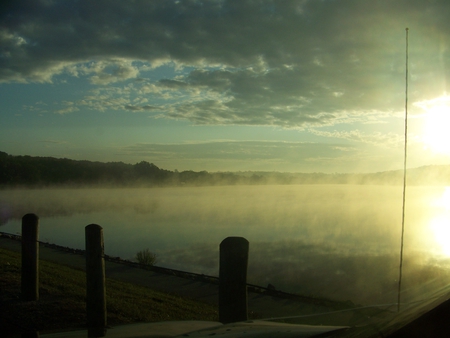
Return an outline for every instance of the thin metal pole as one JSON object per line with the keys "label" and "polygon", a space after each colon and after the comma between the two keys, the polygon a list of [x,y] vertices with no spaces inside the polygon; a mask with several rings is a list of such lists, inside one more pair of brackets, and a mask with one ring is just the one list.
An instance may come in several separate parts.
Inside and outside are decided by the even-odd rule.
{"label": "thin metal pole", "polygon": [[408,119],[408,38],[409,28],[406,28],[406,56],[405,67],[406,71],[405,80],[405,119],[404,142],[404,156],[403,179],[403,187],[402,210],[402,226],[401,235],[400,258],[399,272],[398,291],[398,307],[397,309],[400,313],[401,295],[402,271],[403,265],[403,257],[404,235],[405,211],[406,182],[407,162],[407,135],[408,127],[407,123]]}

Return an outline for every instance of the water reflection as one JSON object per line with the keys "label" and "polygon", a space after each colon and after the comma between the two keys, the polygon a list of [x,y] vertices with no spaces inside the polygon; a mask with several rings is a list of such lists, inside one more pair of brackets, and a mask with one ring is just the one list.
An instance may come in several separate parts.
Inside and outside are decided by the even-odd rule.
{"label": "water reflection", "polygon": [[441,204],[446,210],[450,210],[450,187],[446,187],[444,191],[440,200]]}
{"label": "water reflection", "polygon": [[439,247],[439,248],[444,255],[450,257],[450,187],[446,187],[441,197],[437,200],[435,204],[437,208],[436,214],[429,222],[429,227],[433,236],[433,240]]}
{"label": "water reflection", "polygon": [[[33,212],[40,216],[40,240],[71,247],[84,249],[84,227],[91,223],[100,224],[104,230],[106,254],[132,260],[137,251],[148,248],[158,255],[158,265],[171,268],[213,275],[218,275],[218,245],[227,236],[244,236],[250,243],[249,282],[265,286],[270,283],[281,290],[314,296],[344,300],[348,299],[361,304],[396,301],[396,292],[401,224],[401,188],[386,186],[315,185],[311,186],[249,186],[189,188],[32,190],[0,191],[1,211],[8,216],[0,231],[15,233],[20,232],[20,218],[26,213]],[[417,290],[418,284],[432,290],[437,284],[450,282],[446,268],[450,254],[448,226],[450,207],[450,189],[439,187],[410,187],[407,195],[404,262],[405,290]],[[408,291],[413,299],[418,292]]]}

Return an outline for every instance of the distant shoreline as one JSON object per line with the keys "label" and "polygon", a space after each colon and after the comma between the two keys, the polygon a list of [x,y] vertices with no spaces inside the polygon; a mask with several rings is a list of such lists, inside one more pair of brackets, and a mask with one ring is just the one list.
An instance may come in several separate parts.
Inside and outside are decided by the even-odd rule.
{"label": "distant shoreline", "polygon": [[[373,173],[299,173],[260,171],[230,172],[213,172],[188,170],[179,172],[161,169],[152,163],[142,161],[133,165],[120,162],[97,162],[73,160],[64,158],[21,156],[14,156],[0,151],[0,189],[17,188],[38,188],[113,187],[156,187],[179,186],[214,186],[237,185],[268,185],[275,184],[279,185],[298,184],[344,184],[367,185],[403,185],[403,170],[396,170]],[[450,165],[432,165],[407,169],[407,185],[450,185]]]}

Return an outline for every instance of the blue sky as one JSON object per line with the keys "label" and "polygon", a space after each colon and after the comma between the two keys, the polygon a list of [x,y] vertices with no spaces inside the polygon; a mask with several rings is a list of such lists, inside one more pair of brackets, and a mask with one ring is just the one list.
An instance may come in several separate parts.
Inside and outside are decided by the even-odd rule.
{"label": "blue sky", "polygon": [[447,91],[450,37],[450,2],[443,0],[401,0],[195,1],[73,1],[6,1],[0,8],[0,150],[13,155],[26,155],[134,163],[144,160],[166,169],[221,171],[358,172],[375,172],[402,168],[405,103],[405,28],[409,26],[409,80],[408,165],[412,167],[436,164],[450,164],[450,138],[447,131],[450,124]]}

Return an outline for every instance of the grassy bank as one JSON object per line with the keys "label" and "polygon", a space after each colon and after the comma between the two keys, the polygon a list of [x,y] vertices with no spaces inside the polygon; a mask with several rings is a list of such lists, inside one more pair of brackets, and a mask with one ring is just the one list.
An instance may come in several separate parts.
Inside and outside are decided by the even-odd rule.
{"label": "grassy bank", "polygon": [[[40,261],[40,300],[36,302],[25,302],[20,300],[20,254],[0,248],[0,336],[7,336],[12,334],[30,330],[44,331],[49,330],[84,328],[86,323],[85,296],[85,275],[83,271],[45,261]],[[108,324],[112,326],[122,324],[141,322],[150,322],[174,320],[218,320],[218,312],[216,308],[210,305],[154,291],[148,288],[121,282],[114,280],[106,279]]]}

